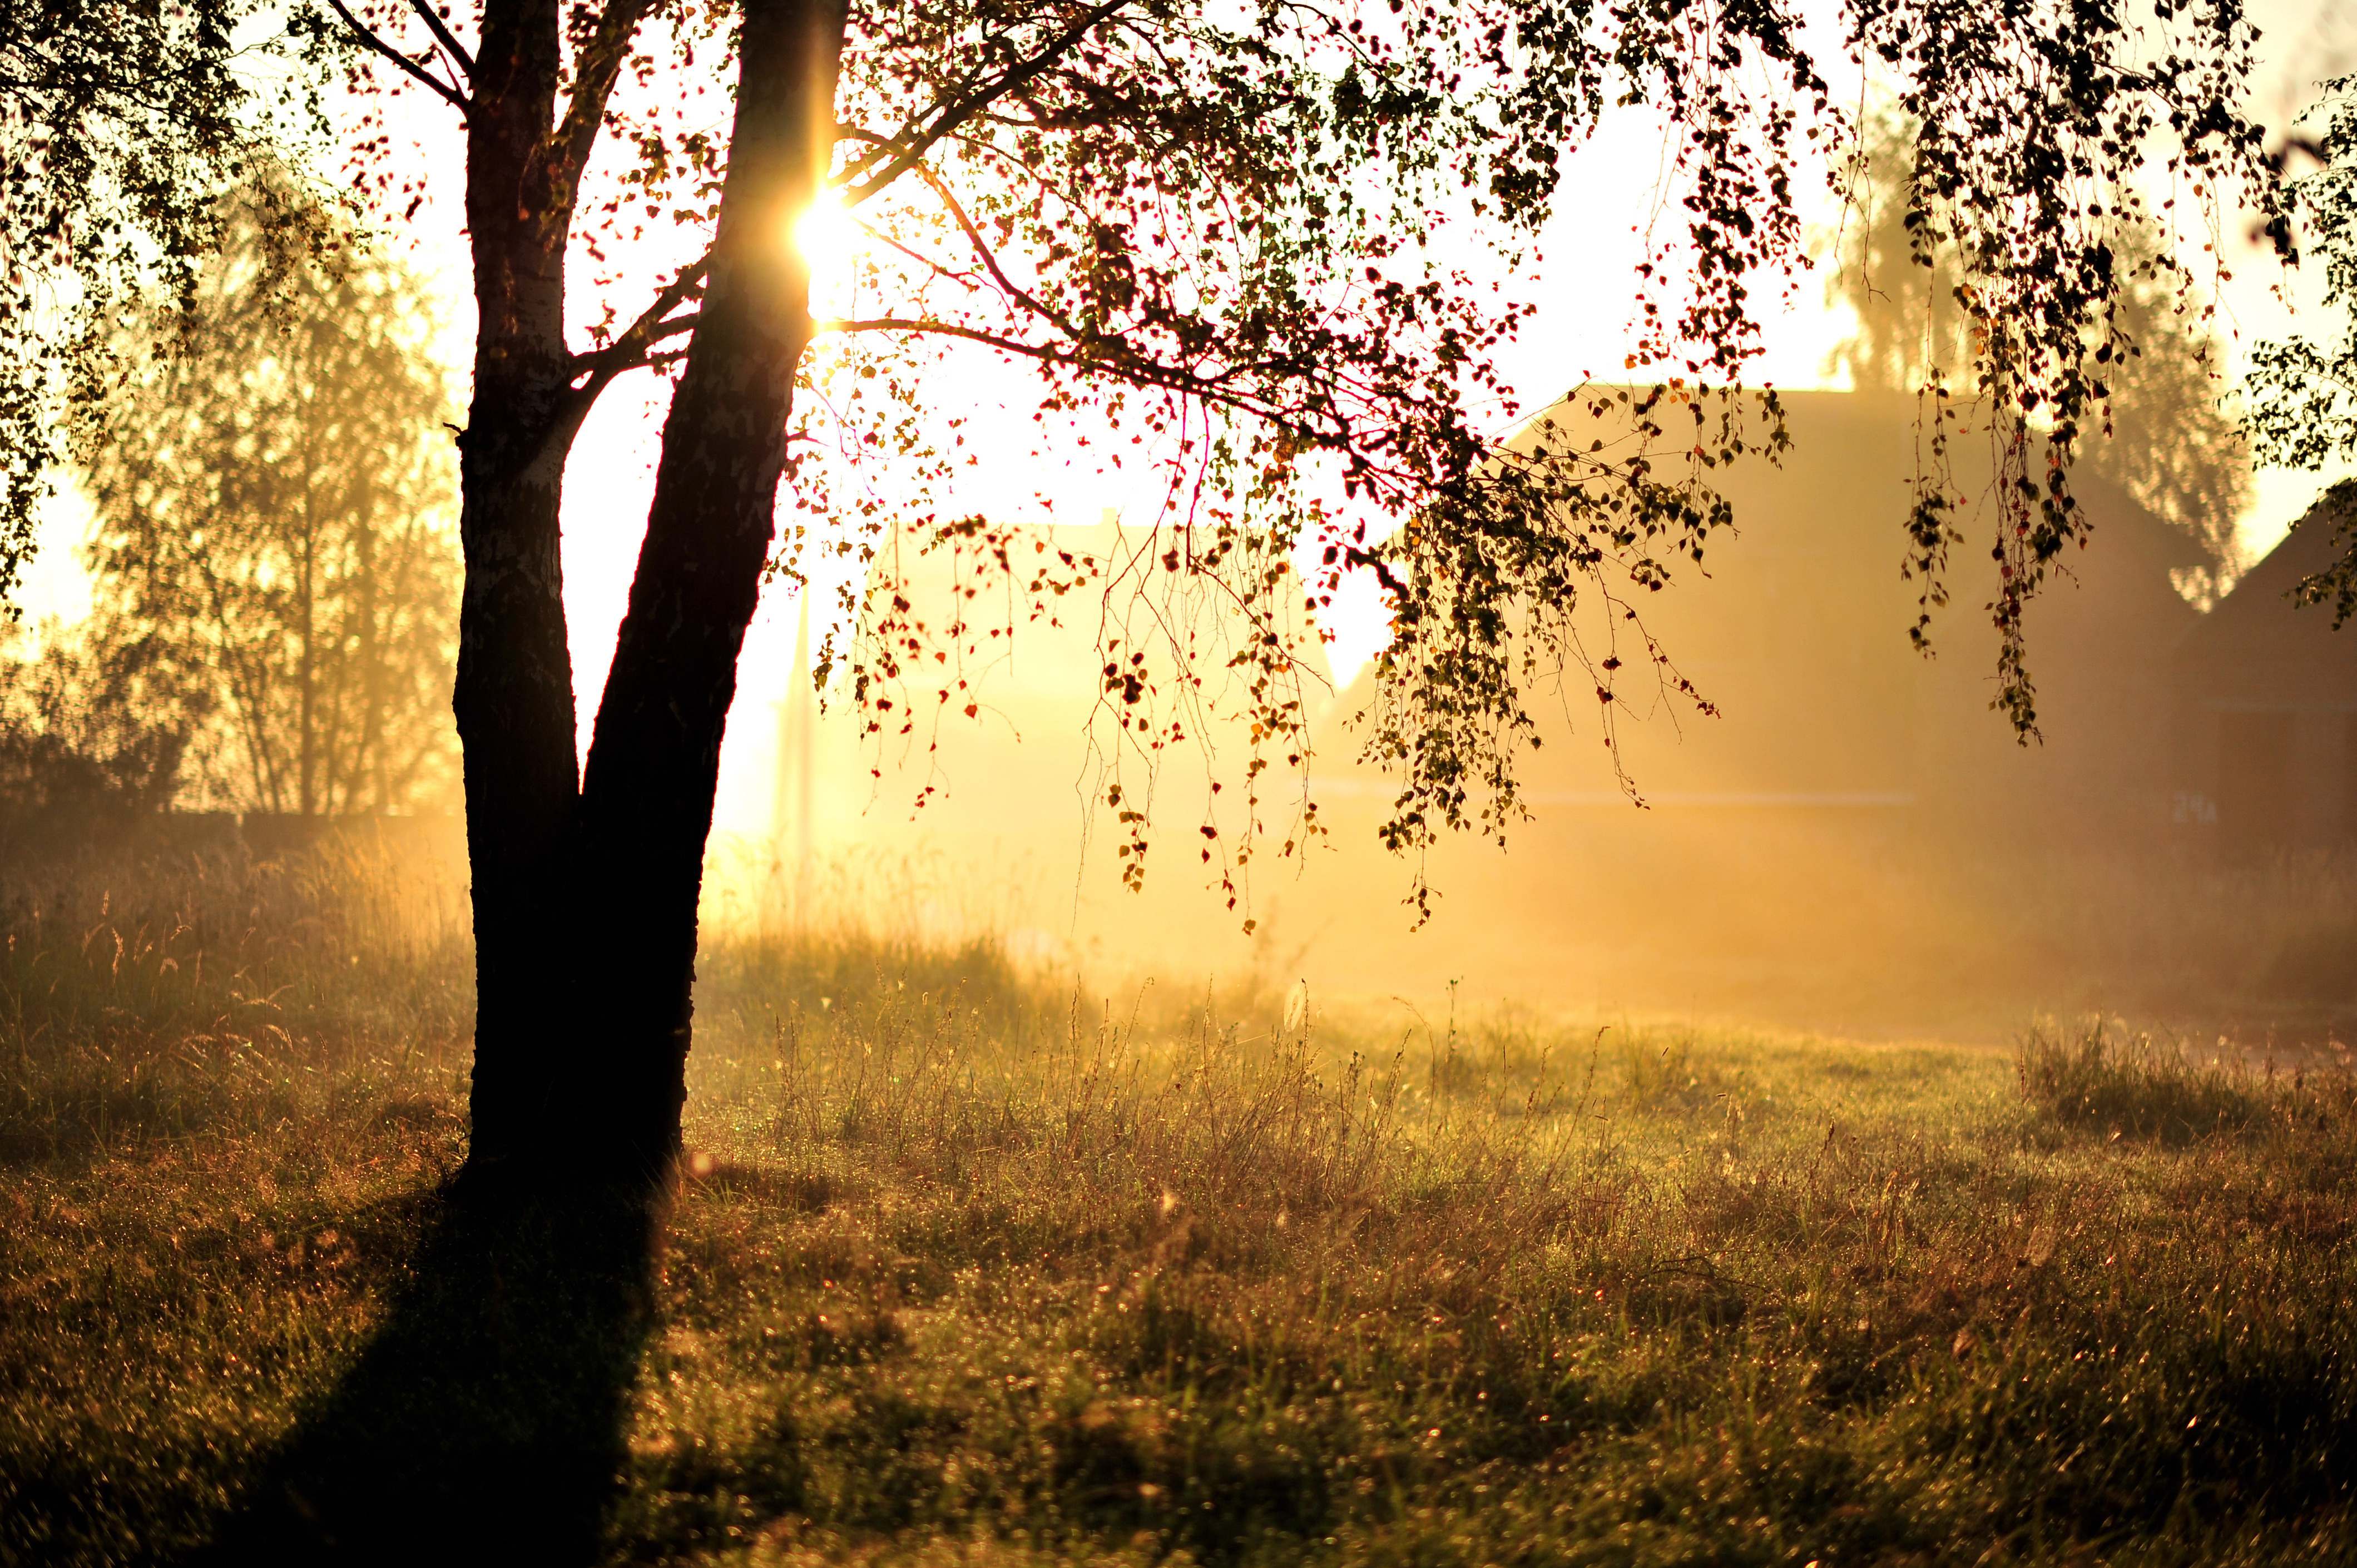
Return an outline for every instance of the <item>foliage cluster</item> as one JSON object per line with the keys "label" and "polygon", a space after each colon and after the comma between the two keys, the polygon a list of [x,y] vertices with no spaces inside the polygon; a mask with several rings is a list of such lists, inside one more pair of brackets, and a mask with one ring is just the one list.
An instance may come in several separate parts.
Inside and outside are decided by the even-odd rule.
{"label": "foliage cluster", "polygon": [[[2230,587],[2240,568],[2234,528],[2252,494],[2250,442],[2229,408],[2211,308],[2191,293],[2171,253],[2175,243],[2150,212],[2121,212],[2111,246],[2121,280],[2111,317],[2125,346],[2103,366],[2100,435],[2083,443],[2078,469],[2111,484],[2190,539],[2202,563],[2179,575],[2179,587],[2204,607]],[[1845,212],[1827,293],[1854,310],[1858,330],[1831,358],[1859,390],[1918,395],[1966,381],[1984,335],[1952,236],[1922,234],[1910,187],[1916,175],[1917,129],[1886,113],[1867,117],[1849,167],[1851,209]]]}
{"label": "foliage cluster", "polygon": [[63,455],[62,398],[100,395],[116,370],[106,344],[115,313],[156,295],[185,299],[221,236],[220,195],[273,166],[285,136],[317,123],[317,101],[300,81],[280,95],[255,91],[256,75],[240,58],[256,9],[241,0],[197,0],[165,6],[131,0],[63,0],[9,10],[0,30],[0,600],[10,600],[34,542],[36,504],[51,489],[51,467]]}
{"label": "foliage cluster", "polygon": [[[2321,340],[2304,336],[2257,345],[2247,381],[2254,446],[2262,463],[2319,471],[2357,456],[2357,77],[2331,81],[2307,117],[2321,120],[2321,134],[2310,149],[2320,156],[2321,166],[2291,184],[2292,202],[2311,254],[2323,258],[2324,307],[2341,316],[2337,336]],[[2301,582],[2295,596],[2299,604],[2332,603],[2336,629],[2357,612],[2357,495],[2346,480],[2333,486],[2303,525],[2330,528],[2341,553],[2330,565]]]}
{"label": "foliage cluster", "polygon": [[0,851],[13,866],[50,857],[62,847],[129,839],[138,823],[168,805],[178,791],[188,736],[169,714],[145,711],[141,661],[135,655],[102,661],[79,643],[52,641],[29,657],[8,657],[23,649],[23,632],[16,630],[0,659]]}

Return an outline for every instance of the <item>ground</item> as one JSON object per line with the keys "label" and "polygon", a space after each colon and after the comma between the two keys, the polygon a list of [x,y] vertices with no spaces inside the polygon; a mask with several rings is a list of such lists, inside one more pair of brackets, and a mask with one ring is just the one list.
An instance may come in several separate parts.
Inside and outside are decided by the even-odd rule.
{"label": "ground", "polygon": [[2342,1562],[2357,1556],[2357,1310],[2352,1305],[2357,1095],[2331,1057],[2270,1065],[2094,1019],[2028,1020],[2011,1043],[1974,1047],[1540,1015],[1461,1000],[1452,1022],[1275,994],[1097,997],[1017,971],[988,942],[951,950],[845,933],[711,942],[703,966],[689,1160],[660,1218],[651,1268],[582,1272],[564,1225],[486,1238],[447,1193],[464,1150],[465,952],[435,914],[352,894],[356,874],[217,868],[124,897],[19,906],[0,975],[0,1562],[324,1561],[1486,1563]]}

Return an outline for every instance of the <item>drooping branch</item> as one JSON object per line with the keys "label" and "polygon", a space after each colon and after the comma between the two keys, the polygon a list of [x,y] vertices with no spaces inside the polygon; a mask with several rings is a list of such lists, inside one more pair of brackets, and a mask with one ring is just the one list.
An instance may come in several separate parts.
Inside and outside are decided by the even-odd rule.
{"label": "drooping branch", "polygon": [[343,0],[329,0],[329,4],[355,39],[374,52],[396,65],[406,74],[447,101],[465,117],[471,116],[471,100],[457,87],[446,82],[421,65],[394,48],[365,25],[346,5]]}

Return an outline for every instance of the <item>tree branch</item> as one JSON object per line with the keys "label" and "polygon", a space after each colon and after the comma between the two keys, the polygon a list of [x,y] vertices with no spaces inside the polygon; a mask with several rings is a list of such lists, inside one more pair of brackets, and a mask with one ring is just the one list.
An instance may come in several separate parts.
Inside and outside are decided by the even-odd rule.
{"label": "tree branch", "polygon": [[1297,417],[1289,417],[1268,403],[1179,369],[1138,356],[1114,358],[1086,354],[1043,344],[1034,344],[978,328],[928,318],[884,317],[816,322],[813,333],[847,333],[886,331],[952,337],[1085,374],[1109,376],[1136,385],[1157,387],[1266,419],[1323,447],[1335,444]]}
{"label": "tree branch", "polygon": [[637,28],[651,8],[651,0],[613,0],[600,15],[594,34],[577,53],[575,82],[552,145],[553,174],[563,200],[569,209],[603,122],[606,105],[621,65],[627,60]]}
{"label": "tree branch", "polygon": [[357,39],[372,50],[398,66],[407,74],[448,102],[466,118],[471,118],[471,99],[393,48],[359,20],[341,0],[329,0],[329,4]]}
{"label": "tree branch", "polygon": [[1002,269],[996,256],[949,186],[931,170],[919,167],[918,175],[933,191],[963,231],[985,267],[1006,295],[1053,324],[1069,337],[1078,339],[1083,336],[1069,320],[1014,284]]}
{"label": "tree branch", "polygon": [[709,251],[664,286],[632,323],[600,349],[570,357],[567,380],[587,375],[587,379],[572,389],[559,408],[552,427],[559,430],[576,427],[608,385],[630,370],[654,365],[664,357],[648,352],[654,344],[694,329],[700,319],[700,312],[675,317],[669,314],[699,291],[712,260]]}
{"label": "tree branch", "polygon": [[[669,330],[656,331],[666,325],[664,317],[685,300],[695,295],[707,274],[713,256],[709,250],[666,285],[633,322],[601,349],[574,357],[572,374],[579,374],[583,369],[593,369],[617,356],[626,357],[630,349],[659,337],[673,335]],[[681,317],[679,321],[691,321],[693,317]]]}
{"label": "tree branch", "polygon": [[582,383],[582,391],[593,385],[600,387],[620,373],[652,363],[655,357],[644,352],[654,344],[694,329],[701,320],[701,312],[691,312],[638,328],[629,338],[619,338],[600,351],[578,357],[574,375],[587,371],[591,379]]}
{"label": "tree branch", "polygon": [[452,34],[426,0],[411,0],[412,7],[424,21],[437,41],[451,57],[470,82],[475,70],[475,63],[472,56]]}
{"label": "tree branch", "polygon": [[[1049,46],[947,108],[922,134],[906,132],[856,161],[834,183],[845,191],[842,205],[847,209],[855,207],[893,182],[921,160],[933,145],[1000,97],[1030,82],[1129,1],[1102,0]],[[884,171],[855,186],[850,183],[871,167],[894,145],[904,149]]]}

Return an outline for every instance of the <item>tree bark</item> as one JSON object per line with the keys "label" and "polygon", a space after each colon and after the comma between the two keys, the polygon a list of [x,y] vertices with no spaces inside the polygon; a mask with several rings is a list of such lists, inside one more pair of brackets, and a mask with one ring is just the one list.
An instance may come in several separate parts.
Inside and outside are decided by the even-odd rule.
{"label": "tree bark", "polygon": [[737,660],[771,543],[795,372],[812,335],[807,264],[790,239],[790,220],[815,198],[832,156],[834,95],[846,16],[842,0],[746,0],[737,103],[706,295],[665,425],[649,525],[590,749],[582,791],[581,854],[599,889],[584,951],[595,957],[599,994],[575,1107],[583,1134],[623,1172],[650,1175],[664,1168],[679,1146],[702,870],[726,716],[735,693]]}
{"label": "tree bark", "polygon": [[565,1021],[554,1008],[566,938],[557,917],[566,907],[564,881],[577,793],[574,705],[563,594],[558,515],[565,442],[551,438],[569,389],[563,313],[569,199],[553,189],[549,152],[561,67],[557,0],[490,0],[484,6],[468,127],[468,212],[479,315],[473,402],[461,448],[461,538],[466,568],[453,705],[462,746],[477,957],[478,1009],[469,1165],[478,1174],[526,1161],[549,1133],[548,1090],[561,1064]]}

